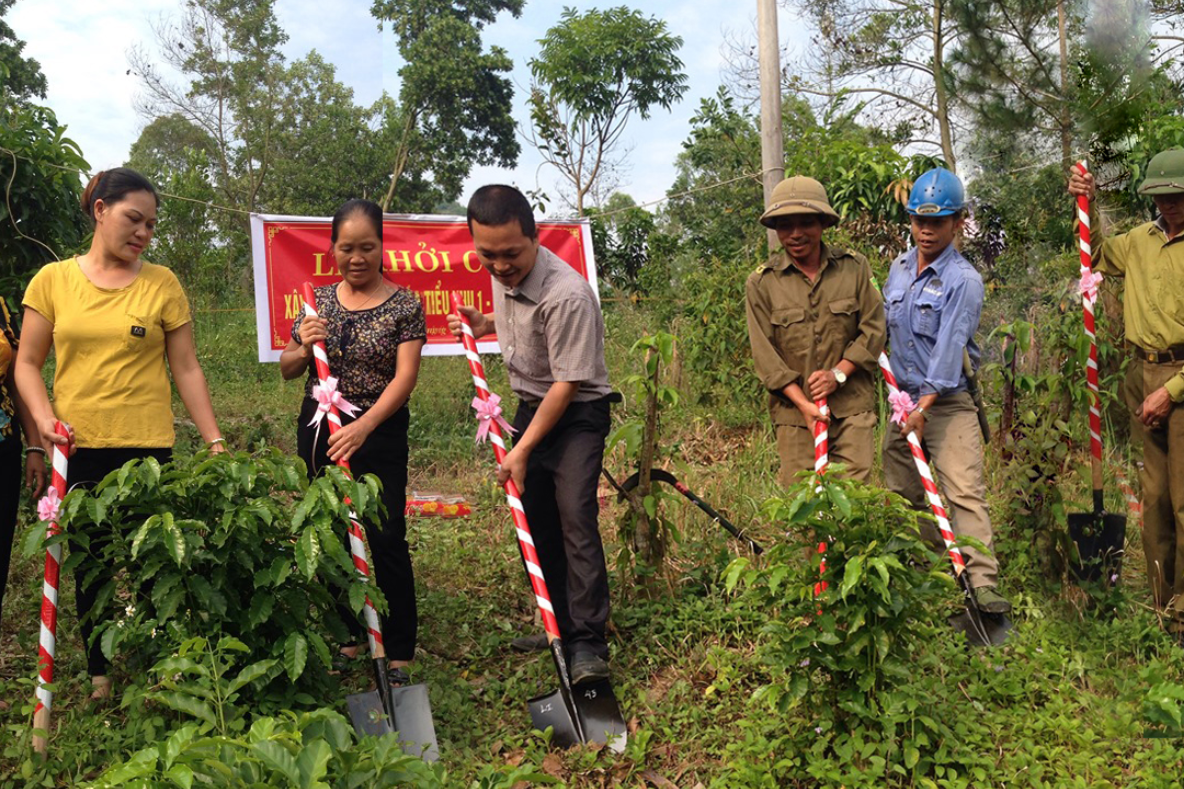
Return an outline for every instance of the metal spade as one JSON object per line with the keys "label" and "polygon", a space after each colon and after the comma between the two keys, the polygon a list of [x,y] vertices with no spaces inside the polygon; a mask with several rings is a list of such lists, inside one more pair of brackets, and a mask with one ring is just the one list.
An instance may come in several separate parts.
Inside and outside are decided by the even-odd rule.
{"label": "metal spade", "polygon": [[426,685],[419,683],[395,688],[390,686],[385,652],[380,641],[373,664],[376,686],[374,690],[347,696],[347,703],[351,719],[357,732],[362,735],[381,736],[396,732],[404,753],[420,756],[426,761],[436,761],[439,756],[437,742]]}

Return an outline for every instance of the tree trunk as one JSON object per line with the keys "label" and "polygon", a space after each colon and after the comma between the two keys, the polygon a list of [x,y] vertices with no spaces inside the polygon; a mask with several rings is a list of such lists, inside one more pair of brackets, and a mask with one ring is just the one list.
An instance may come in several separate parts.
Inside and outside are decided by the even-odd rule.
{"label": "tree trunk", "polygon": [[933,7],[933,74],[935,90],[936,114],[940,132],[943,155],[948,169],[956,173],[956,161],[953,144],[949,105],[949,100],[944,79],[944,0],[935,0]]}
{"label": "tree trunk", "polygon": [[[640,502],[652,494],[652,485],[651,474],[656,454],[658,415],[657,391],[661,373],[660,361],[655,367],[650,389],[646,401],[646,412],[639,463],[639,475],[638,498]],[[660,527],[651,520],[643,505],[637,519],[633,538],[635,551],[644,563],[655,569],[661,565],[666,551],[665,536]],[[647,354],[647,367],[650,356],[655,352],[651,351]]]}

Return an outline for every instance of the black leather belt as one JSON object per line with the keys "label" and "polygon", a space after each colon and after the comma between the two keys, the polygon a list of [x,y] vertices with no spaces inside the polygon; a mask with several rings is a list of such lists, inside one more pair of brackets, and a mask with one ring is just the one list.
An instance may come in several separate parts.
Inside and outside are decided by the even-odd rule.
{"label": "black leather belt", "polygon": [[[602,397],[589,401],[572,401],[574,402],[595,403],[606,402],[610,404],[615,404],[623,402],[623,396],[620,392],[614,391]],[[542,400],[528,400],[522,399],[521,403],[535,410],[541,405]]]}
{"label": "black leather belt", "polygon": [[1137,345],[1131,344],[1131,348],[1135,356],[1145,362],[1155,364],[1161,364],[1179,362],[1184,362],[1184,345],[1173,346],[1165,350],[1149,350],[1141,348]]}

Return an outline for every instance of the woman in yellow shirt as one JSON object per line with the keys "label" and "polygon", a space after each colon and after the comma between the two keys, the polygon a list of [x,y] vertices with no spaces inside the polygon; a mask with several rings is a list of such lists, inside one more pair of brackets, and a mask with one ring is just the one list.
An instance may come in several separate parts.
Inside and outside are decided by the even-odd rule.
{"label": "woman in yellow shirt", "polygon": [[[214,451],[222,451],[225,443],[217,426],[205,378],[198,362],[187,298],[172,271],[140,259],[155,231],[159,199],[154,188],[142,175],[125,167],[96,174],[84,191],[81,207],[96,227],[91,245],[86,254],[46,265],[33,278],[24,296],[23,336],[15,367],[15,383],[38,428],[43,447],[66,442],[54,432],[55,418],[67,423],[74,429],[77,450],[69,462],[69,486],[93,485],[131,459],[153,457],[164,463],[170,459],[175,438],[168,371],[202,437]],[[107,664],[97,639],[91,638],[96,622],[88,614],[102,588],[113,580],[109,567],[86,585],[82,582],[91,569],[84,560],[75,573],[80,628],[88,649],[88,665],[97,699],[110,695]],[[51,406],[41,372],[51,348],[55,351],[54,401]],[[94,554],[104,535],[91,535],[89,551],[72,543],[71,550]]]}

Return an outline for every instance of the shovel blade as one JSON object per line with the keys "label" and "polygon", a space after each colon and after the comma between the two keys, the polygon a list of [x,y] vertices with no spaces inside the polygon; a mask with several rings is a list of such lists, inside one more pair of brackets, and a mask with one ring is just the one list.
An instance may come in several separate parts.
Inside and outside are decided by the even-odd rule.
{"label": "shovel blade", "polygon": [[1077,556],[1070,566],[1072,578],[1077,582],[1095,582],[1119,572],[1124,551],[1127,520],[1125,515],[1109,513],[1073,513],[1068,515],[1068,530],[1071,539],[1077,547]]}
{"label": "shovel blade", "polygon": [[347,696],[347,704],[352,722],[359,735],[383,736],[387,734],[396,733],[404,753],[421,757],[426,761],[436,761],[438,757],[438,746],[426,687],[422,683],[391,689],[391,697],[394,708],[394,721],[387,713],[380,694],[377,690]]}
{"label": "shovel blade", "polygon": [[561,689],[549,694],[533,698],[528,701],[533,727],[542,732],[548,727],[552,727],[553,731],[551,743],[562,748],[567,748],[581,743],[576,721],[571,717]]}
{"label": "shovel blade", "polygon": [[426,761],[433,762],[439,758],[438,746],[426,684],[418,683],[391,689],[391,696],[394,708],[394,722],[402,749],[405,753],[419,756]]}
{"label": "shovel blade", "polygon": [[[561,690],[531,699],[529,703],[533,727],[541,731],[553,726],[552,744],[565,748],[584,743],[604,743],[615,753],[623,753],[627,740],[627,728],[610,681],[605,679],[572,687],[572,700],[578,722],[573,721]],[[579,735],[582,730],[584,739]]]}
{"label": "shovel blade", "polygon": [[346,700],[352,722],[357,733],[362,736],[369,735],[378,737],[394,732],[394,727],[383,706],[382,700],[378,690],[349,695]]}
{"label": "shovel blade", "polygon": [[582,730],[589,742],[604,743],[616,754],[623,753],[627,740],[627,728],[610,681],[606,679],[575,686],[572,690],[576,712],[580,720]]}
{"label": "shovel blade", "polygon": [[973,612],[966,610],[959,614],[952,616],[948,619],[949,623],[955,630],[964,634],[969,644],[980,647],[993,646],[999,646],[1006,642],[1012,628],[1012,624],[1009,618],[1004,614],[995,615],[980,612],[976,618]]}

